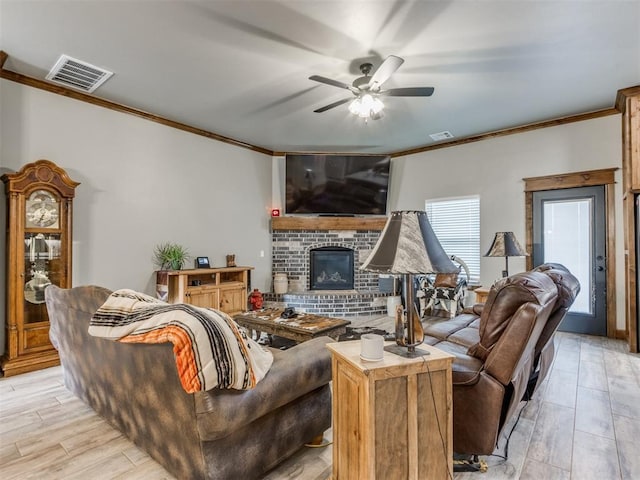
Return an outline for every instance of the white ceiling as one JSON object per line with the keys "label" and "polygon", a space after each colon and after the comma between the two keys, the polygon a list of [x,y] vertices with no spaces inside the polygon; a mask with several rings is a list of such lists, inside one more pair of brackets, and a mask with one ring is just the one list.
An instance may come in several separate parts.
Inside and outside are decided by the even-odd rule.
{"label": "white ceiling", "polygon": [[[3,68],[43,80],[62,53],[116,72],[94,95],[273,151],[394,152],[434,144],[429,135],[447,130],[459,138],[614,106],[616,90],[640,84],[640,1],[422,1],[400,0],[342,1],[316,0],[280,1],[210,1],[0,0],[0,48],[10,55]],[[381,120],[365,122],[348,113],[347,104],[319,114],[312,110],[350,95],[344,90],[310,81],[308,77],[315,74],[349,83],[359,75],[358,64],[370,59],[375,66],[392,53],[406,60],[384,87],[434,86],[435,94],[427,98],[386,97],[386,114]]]}

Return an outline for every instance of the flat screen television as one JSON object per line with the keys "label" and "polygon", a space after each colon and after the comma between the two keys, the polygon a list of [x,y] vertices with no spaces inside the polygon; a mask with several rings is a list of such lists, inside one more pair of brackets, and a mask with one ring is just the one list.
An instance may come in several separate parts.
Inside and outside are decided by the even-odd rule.
{"label": "flat screen television", "polygon": [[287,154],[285,162],[286,192],[285,197],[285,213],[290,214],[352,215],[387,215],[387,194],[389,185],[390,157],[385,155],[330,155],[308,154]]}

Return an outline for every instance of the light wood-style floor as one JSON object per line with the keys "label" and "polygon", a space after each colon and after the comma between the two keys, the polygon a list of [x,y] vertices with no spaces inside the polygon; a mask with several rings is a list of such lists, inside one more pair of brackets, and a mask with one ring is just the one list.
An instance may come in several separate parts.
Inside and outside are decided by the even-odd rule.
{"label": "light wood-style floor", "polygon": [[[551,374],[533,401],[526,406],[510,440],[508,461],[504,462],[495,456],[487,458],[490,467],[487,473],[455,473],[455,480],[533,479],[584,480],[640,479],[640,469],[640,356],[629,354],[623,342],[597,337],[560,333],[556,337],[556,356]],[[61,366],[0,380],[0,479],[169,479],[173,477],[66,390],[63,385]],[[292,479],[325,480],[331,476],[332,446],[322,448],[304,448],[264,478],[270,480]],[[389,329],[388,318],[380,319],[361,319],[360,323]],[[504,454],[505,439],[501,437],[497,453]],[[324,437],[331,439],[331,430]]]}

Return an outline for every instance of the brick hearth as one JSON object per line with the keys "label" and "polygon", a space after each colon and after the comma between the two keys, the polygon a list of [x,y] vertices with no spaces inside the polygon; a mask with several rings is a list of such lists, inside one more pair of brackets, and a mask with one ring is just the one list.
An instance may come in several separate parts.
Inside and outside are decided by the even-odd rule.
{"label": "brick hearth", "polygon": [[[378,315],[386,313],[386,299],[390,294],[380,292],[378,285],[378,274],[360,270],[360,265],[364,262],[375,245],[380,234],[380,230],[273,230],[272,235],[272,274],[283,273],[287,275],[289,282],[289,291],[283,295],[268,293],[264,295],[266,301],[283,303],[299,310],[331,316]],[[329,247],[346,247],[354,250],[354,290],[309,290],[309,253],[312,248]]]}

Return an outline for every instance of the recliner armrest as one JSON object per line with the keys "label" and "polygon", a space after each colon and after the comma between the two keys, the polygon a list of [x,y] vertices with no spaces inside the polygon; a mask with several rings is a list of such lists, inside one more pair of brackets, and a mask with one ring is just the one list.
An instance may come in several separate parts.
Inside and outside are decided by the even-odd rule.
{"label": "recliner armrest", "polygon": [[336,341],[328,337],[319,337],[295,346],[285,351],[273,350],[274,362],[268,373],[253,389],[245,391],[212,389],[206,392],[195,393],[195,401],[198,429],[202,440],[211,440],[225,436],[237,430],[243,426],[287,403],[330,382],[332,373],[330,352],[324,345]]}

